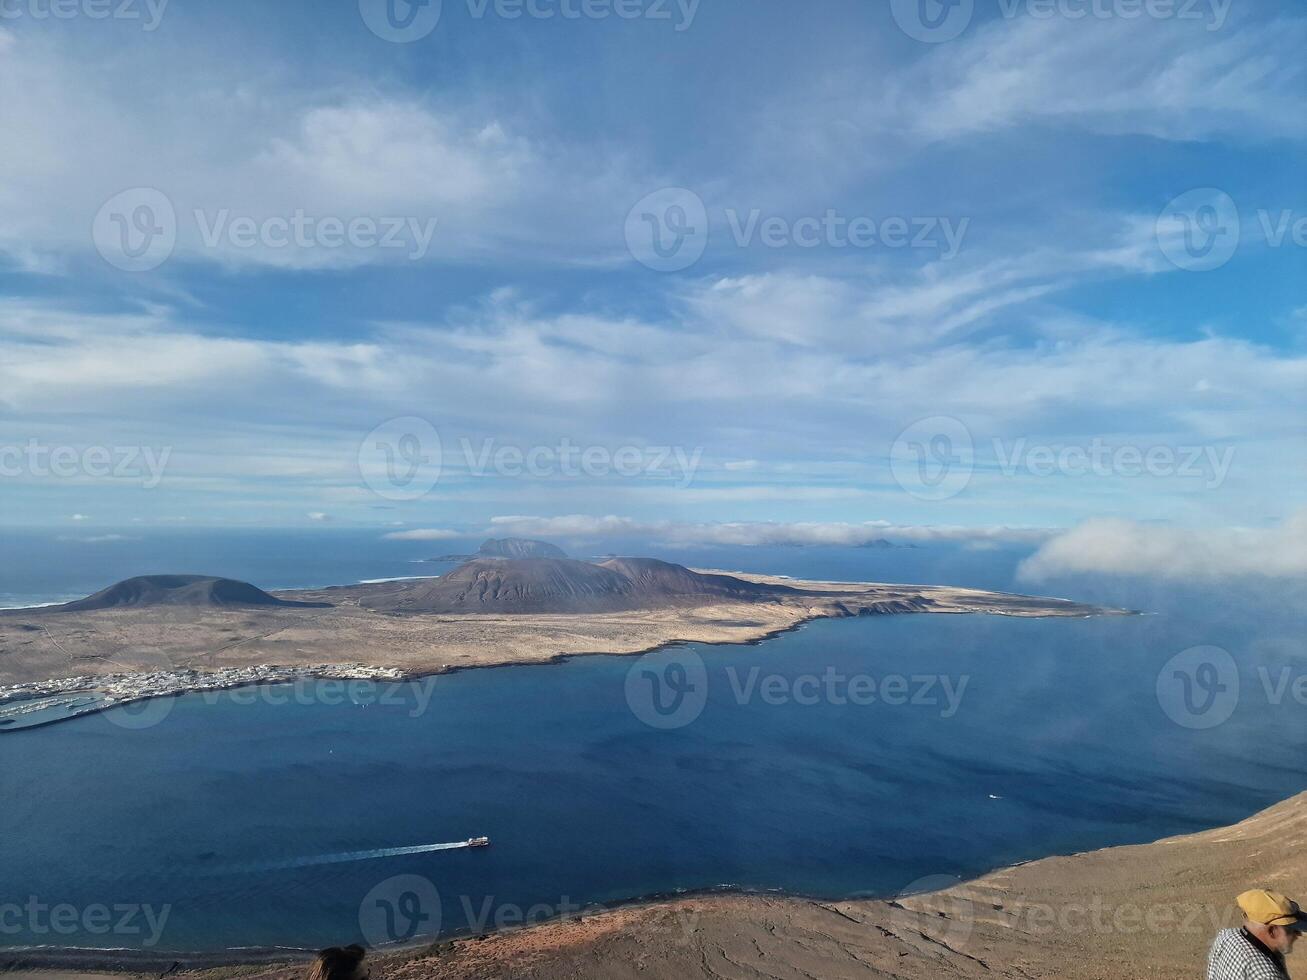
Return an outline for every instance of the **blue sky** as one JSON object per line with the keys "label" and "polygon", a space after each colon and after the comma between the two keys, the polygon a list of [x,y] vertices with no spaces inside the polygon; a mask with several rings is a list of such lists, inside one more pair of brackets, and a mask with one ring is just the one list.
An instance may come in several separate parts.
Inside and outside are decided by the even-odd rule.
{"label": "blue sky", "polygon": [[[692,535],[728,524],[739,538],[856,541],[887,528],[906,537],[1018,538],[1105,519],[1195,529],[1276,528],[1303,508],[1307,229],[1302,116],[1307,9],[1300,3],[1154,3],[1139,17],[1131,0],[981,1],[952,8],[957,37],[918,39],[911,3],[633,0],[538,1],[539,16],[511,17],[512,1],[444,0],[430,34],[398,44],[371,31],[379,3],[130,3],[101,20],[96,0],[66,0],[68,17],[47,16],[50,0],[9,0],[0,26],[0,419],[5,523],[23,525],[358,524],[394,534],[481,528],[602,533],[605,519]],[[114,240],[162,198],[173,217],[145,269],[129,269]],[[1233,248],[1206,269],[1182,229],[1228,228],[1232,212],[1241,226]],[[389,486],[384,454],[427,467],[425,493]],[[395,248],[358,238],[342,246],[322,230],[331,221],[393,231]],[[669,262],[649,251],[653,228],[693,228]],[[298,245],[275,233],[299,213],[315,224]],[[565,446],[591,451],[591,466],[567,466]],[[418,438],[412,419],[426,420],[439,442]],[[871,237],[853,244],[845,233],[855,219]],[[42,454],[58,450],[67,464],[54,473]]]}

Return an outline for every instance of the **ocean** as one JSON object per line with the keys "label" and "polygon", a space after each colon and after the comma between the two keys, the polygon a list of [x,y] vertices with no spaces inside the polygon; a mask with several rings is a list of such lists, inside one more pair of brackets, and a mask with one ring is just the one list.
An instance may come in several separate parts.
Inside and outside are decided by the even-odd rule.
{"label": "ocean", "polygon": [[[726,549],[679,551],[634,542],[631,549],[693,564],[835,578],[944,583],[1053,594],[1139,609],[1146,615],[1061,621],[972,616],[902,616],[816,622],[753,646],[682,645],[645,659],[595,655],[547,665],[469,671],[404,685],[310,684],[167,699],[0,738],[0,945],[208,951],[228,948],[402,942],[510,925],[654,895],[732,887],[827,897],[896,896],[1026,859],[1161,837],[1231,822],[1303,789],[1307,709],[1294,695],[1307,688],[1303,604],[1262,584],[1200,588],[1089,579],[1038,589],[1013,578],[1021,552],[952,549]],[[242,578],[273,589],[415,574],[413,560],[476,543],[379,541],[376,532],[187,532],[89,544],[7,531],[0,590],[20,604],[84,594],[133,573],[202,572]],[[484,834],[490,847],[434,849]]]}

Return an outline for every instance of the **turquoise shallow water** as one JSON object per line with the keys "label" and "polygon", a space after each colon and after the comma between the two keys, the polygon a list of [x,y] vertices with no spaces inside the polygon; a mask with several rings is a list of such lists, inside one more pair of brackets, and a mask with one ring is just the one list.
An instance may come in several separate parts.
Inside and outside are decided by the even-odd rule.
{"label": "turquoise shallow water", "polygon": [[[1080,620],[913,616],[819,622],[753,647],[686,647],[655,661],[591,656],[556,665],[465,672],[416,688],[314,686],[155,701],[122,716],[100,715],[0,737],[0,871],[0,944],[178,949],[390,941],[488,926],[656,893],[727,886],[831,896],[892,895],[930,876],[969,876],[1016,860],[1156,837],[1231,821],[1303,788],[1304,707],[1287,695],[1273,704],[1275,681],[1302,672],[1302,618],[1273,603],[1153,596],[1155,616]],[[1179,693],[1158,699],[1158,677],[1175,654],[1199,643],[1229,649],[1242,689],[1232,704],[1217,696],[1221,724],[1199,730],[1175,723]],[[322,862],[328,856],[461,840],[490,835],[492,847]],[[99,908],[137,909],[136,926],[104,930]],[[62,929],[41,918],[42,905],[73,908]]]}

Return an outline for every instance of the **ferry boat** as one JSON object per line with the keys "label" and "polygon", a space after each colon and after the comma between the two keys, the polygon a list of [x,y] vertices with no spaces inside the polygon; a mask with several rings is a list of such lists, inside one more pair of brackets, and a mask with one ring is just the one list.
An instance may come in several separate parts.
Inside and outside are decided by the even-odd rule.
{"label": "ferry boat", "polygon": [[468,839],[466,845],[471,848],[486,847],[490,845],[490,838],[482,836]]}

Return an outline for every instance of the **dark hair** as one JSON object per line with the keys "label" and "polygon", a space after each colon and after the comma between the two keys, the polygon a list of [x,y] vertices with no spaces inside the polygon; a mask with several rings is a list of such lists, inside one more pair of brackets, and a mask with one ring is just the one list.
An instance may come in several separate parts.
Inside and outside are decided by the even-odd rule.
{"label": "dark hair", "polygon": [[318,954],[315,962],[308,975],[308,980],[354,980],[356,973],[366,954],[366,950],[357,944],[344,947],[334,947],[323,950]]}

